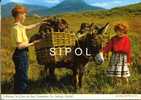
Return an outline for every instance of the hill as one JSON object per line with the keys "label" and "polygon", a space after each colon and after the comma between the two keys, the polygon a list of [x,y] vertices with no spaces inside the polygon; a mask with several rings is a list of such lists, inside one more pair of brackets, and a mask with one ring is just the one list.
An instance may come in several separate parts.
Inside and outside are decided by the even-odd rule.
{"label": "hill", "polygon": [[[11,2],[9,3],[8,3],[4,5],[1,6],[1,12],[2,10],[1,15],[2,18],[11,16],[11,10],[14,6],[15,8],[15,5],[17,5],[17,3]],[[22,5],[28,8],[30,16],[31,14],[32,16],[32,11],[44,9],[49,9],[47,7],[36,5],[22,4],[18,4],[21,5]]]}
{"label": "hill", "polygon": [[[104,9],[100,7],[96,7],[88,5],[84,0],[64,0],[64,1],[60,3],[54,7],[50,8],[42,6],[36,5],[24,4],[20,4],[28,8],[29,10],[29,14],[32,15],[33,13],[37,13],[37,14],[46,16],[51,15],[55,15],[60,13],[69,12],[75,12],[84,11],[93,10],[97,10]],[[8,3],[4,5],[2,5],[2,17],[6,17],[10,16],[11,13],[10,12],[12,8],[17,4],[15,3]]]}
{"label": "hill", "polygon": [[84,0],[64,0],[64,1],[54,7],[47,10],[46,9],[44,10],[35,11],[41,15],[55,15],[59,13],[72,12],[89,11],[87,10],[99,10],[104,9],[104,8],[92,6],[88,5]]}

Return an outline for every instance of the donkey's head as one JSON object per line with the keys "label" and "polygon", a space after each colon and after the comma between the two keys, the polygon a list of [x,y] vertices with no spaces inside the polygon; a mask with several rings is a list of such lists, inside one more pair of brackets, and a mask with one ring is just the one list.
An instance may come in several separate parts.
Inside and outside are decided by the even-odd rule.
{"label": "donkey's head", "polygon": [[[104,27],[100,28],[93,29],[91,30],[93,31],[89,33],[91,34],[87,34],[86,43],[88,49],[94,61],[96,61],[97,64],[102,64],[104,61],[103,55],[101,51],[103,42],[103,36],[102,36],[104,33],[104,31],[105,33],[109,25],[108,22]],[[97,31],[94,31],[92,30],[96,30]]]}

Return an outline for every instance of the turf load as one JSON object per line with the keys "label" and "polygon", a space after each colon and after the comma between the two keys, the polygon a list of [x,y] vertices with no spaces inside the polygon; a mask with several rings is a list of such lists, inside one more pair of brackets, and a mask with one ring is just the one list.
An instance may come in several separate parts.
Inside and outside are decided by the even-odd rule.
{"label": "turf load", "polygon": [[[32,42],[32,41],[40,39],[41,41],[39,43],[35,44],[35,48],[37,60],[39,64],[44,65],[50,63],[55,63],[59,61],[64,59],[66,57],[65,53],[66,47],[68,47],[72,48],[75,44],[75,34],[69,31],[68,27],[68,23],[63,19],[58,19],[60,18],[52,17],[54,18],[49,18],[40,26],[39,30],[39,34],[37,34],[33,36],[30,38],[30,42]],[[54,49],[52,49],[52,51],[54,50],[55,54],[51,56],[51,48],[54,48]]]}
{"label": "turf load", "polygon": [[[47,63],[55,63],[59,61],[64,59],[66,57],[65,52],[65,51],[67,47],[71,47],[72,48],[75,44],[75,35],[71,33],[59,32],[51,32],[53,33],[49,33],[47,38],[41,40],[41,42],[40,42],[36,44],[35,43],[35,48],[37,60],[39,64],[43,65]],[[52,54],[51,56],[51,49],[54,50],[55,54]]]}

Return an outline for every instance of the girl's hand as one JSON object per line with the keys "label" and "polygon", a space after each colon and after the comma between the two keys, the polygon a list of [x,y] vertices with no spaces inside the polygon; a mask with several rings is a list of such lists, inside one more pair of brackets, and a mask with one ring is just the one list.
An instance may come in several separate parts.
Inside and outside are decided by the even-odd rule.
{"label": "girl's hand", "polygon": [[128,66],[130,66],[130,63],[127,63]]}
{"label": "girl's hand", "polygon": [[126,64],[129,66],[133,66],[133,62],[129,63]]}
{"label": "girl's hand", "polygon": [[98,50],[103,53],[103,49]]}

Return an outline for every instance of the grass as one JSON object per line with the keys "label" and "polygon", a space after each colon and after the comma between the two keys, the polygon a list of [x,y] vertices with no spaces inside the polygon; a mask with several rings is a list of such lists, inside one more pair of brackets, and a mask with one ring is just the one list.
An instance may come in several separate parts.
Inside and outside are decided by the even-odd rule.
{"label": "grass", "polygon": [[[34,47],[30,47],[29,52],[29,58],[30,62],[29,73],[28,72],[29,77],[29,81],[30,89],[29,93],[35,94],[56,93],[65,93],[63,94],[72,93],[87,93],[85,94],[94,93],[102,93],[106,94],[108,93],[112,94],[117,93],[141,93],[141,56],[140,52],[141,50],[141,34],[140,36],[141,30],[141,22],[140,20],[141,16],[141,12],[140,14],[141,9],[140,4],[139,4],[135,6],[131,6],[120,8],[116,8],[108,11],[86,12],[82,12],[77,14],[75,13],[63,14],[57,15],[67,20],[72,30],[76,32],[79,28],[81,23],[83,22],[87,22],[91,23],[93,22],[97,24],[104,24],[108,21],[111,25],[111,27],[108,31],[108,33],[115,34],[113,30],[113,26],[117,21],[121,22],[122,21],[128,22],[128,23],[130,27],[129,32],[129,36],[131,40],[132,44],[133,60],[131,67],[130,65],[131,76],[129,79],[130,84],[128,85],[130,86],[124,86],[126,85],[120,83],[118,87],[113,86],[110,78],[106,76],[106,71],[108,67],[108,61],[107,61],[102,65],[98,66],[93,62],[89,62],[86,68],[86,72],[83,78],[83,86],[81,89],[75,90],[72,85],[71,79],[72,73],[70,70],[66,69],[56,69],[56,79],[52,80],[47,74],[46,78],[41,72],[43,71],[44,67],[45,66],[38,65],[36,59],[35,50],[34,52]],[[12,18],[5,18],[7,19],[2,19],[2,27],[1,34],[2,48],[0,49],[1,63],[1,69],[2,69],[1,73],[2,93],[13,93],[13,76],[15,72],[14,67],[14,65],[11,59],[13,49],[11,45],[9,45],[11,42],[10,32],[10,28],[12,24]],[[26,25],[40,21],[34,17],[31,17],[29,15],[25,23]],[[38,33],[38,28],[37,28],[27,32],[29,38],[32,34]]]}

